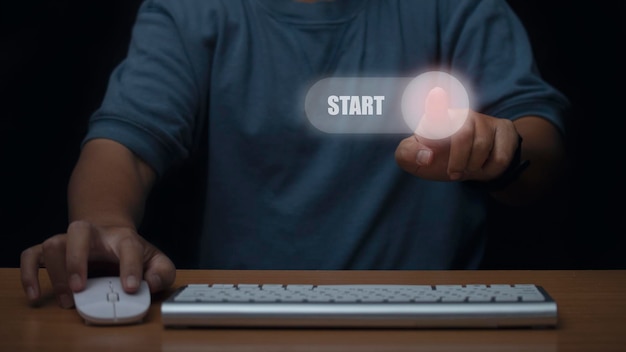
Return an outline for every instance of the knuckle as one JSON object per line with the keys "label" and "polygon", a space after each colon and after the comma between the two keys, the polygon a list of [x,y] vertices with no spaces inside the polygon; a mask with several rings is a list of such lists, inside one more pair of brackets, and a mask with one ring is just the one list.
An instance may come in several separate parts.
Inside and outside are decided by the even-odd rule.
{"label": "knuckle", "polygon": [[467,140],[471,140],[474,134],[475,128],[474,123],[466,123],[460,127],[456,134],[457,138]]}
{"label": "knuckle", "polygon": [[504,153],[498,153],[493,156],[492,164],[494,169],[498,171],[498,173],[500,173],[504,172],[512,161],[511,157],[510,157]]}
{"label": "knuckle", "polygon": [[42,248],[43,252],[53,252],[55,251],[64,250],[65,246],[65,235],[60,234],[51,237],[45,240],[42,244]]}
{"label": "knuckle", "polygon": [[90,229],[91,225],[88,221],[82,220],[78,220],[71,222],[67,230],[69,232],[81,231],[85,231]]}
{"label": "knuckle", "polygon": [[36,247],[31,247],[22,251],[20,255],[20,259],[21,263],[25,263],[27,260],[33,256],[35,251],[34,248]]}
{"label": "knuckle", "polygon": [[143,251],[143,245],[136,235],[134,234],[128,233],[128,235],[125,235],[120,238],[118,242],[118,246],[130,249]]}
{"label": "knuckle", "polygon": [[476,138],[474,141],[473,146],[474,150],[480,153],[485,153],[490,151],[492,147],[492,144],[490,140],[486,138]]}
{"label": "knuckle", "polygon": [[500,118],[502,119],[498,119],[504,126],[510,129],[514,129],[514,125],[513,121],[505,118]]}
{"label": "knuckle", "polygon": [[132,229],[125,227],[121,228],[117,228],[113,231],[118,237],[119,238],[119,242],[136,241],[137,239],[137,233]]}

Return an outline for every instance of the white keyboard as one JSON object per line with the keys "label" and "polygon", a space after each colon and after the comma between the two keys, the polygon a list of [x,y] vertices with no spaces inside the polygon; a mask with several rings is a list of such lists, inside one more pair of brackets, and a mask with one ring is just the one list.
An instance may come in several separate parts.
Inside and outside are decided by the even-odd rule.
{"label": "white keyboard", "polygon": [[328,285],[228,284],[194,285],[181,287],[161,304],[162,322],[165,327],[380,327],[425,328],[487,328],[510,327],[555,327],[557,322],[557,304],[542,287],[531,284],[501,285],[369,285]]}

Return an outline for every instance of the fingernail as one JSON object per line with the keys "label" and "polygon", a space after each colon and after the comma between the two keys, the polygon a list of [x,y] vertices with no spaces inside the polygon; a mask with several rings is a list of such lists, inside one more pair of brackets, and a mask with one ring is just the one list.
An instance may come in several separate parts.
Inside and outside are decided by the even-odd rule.
{"label": "fingernail", "polygon": [[38,298],[37,293],[34,287],[31,286],[27,287],[26,292],[26,293],[29,300],[35,300]]}
{"label": "fingernail", "polygon": [[416,161],[418,165],[419,166],[425,166],[429,164],[432,156],[432,151],[431,151],[427,149],[422,149],[417,151]]}
{"label": "fingernail", "polygon": [[129,275],[126,280],[126,282],[127,288],[132,289],[134,289],[138,287],[139,286],[137,278],[133,275]]}
{"label": "fingernail", "polygon": [[79,275],[77,274],[73,274],[70,276],[69,283],[70,289],[75,292],[80,290],[82,287],[82,281]]}
{"label": "fingernail", "polygon": [[73,301],[71,297],[67,294],[61,294],[59,297],[59,301],[62,308],[68,309],[72,307],[73,305]]}

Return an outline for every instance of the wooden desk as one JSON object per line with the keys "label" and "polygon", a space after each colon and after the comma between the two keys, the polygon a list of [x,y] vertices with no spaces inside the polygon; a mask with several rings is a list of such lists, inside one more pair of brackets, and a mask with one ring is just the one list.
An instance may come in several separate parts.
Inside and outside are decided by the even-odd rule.
{"label": "wooden desk", "polygon": [[[28,305],[20,285],[18,269],[0,269],[0,311],[2,315],[0,326],[0,351],[85,351],[89,352],[106,351],[226,351],[335,351],[339,352],[352,351],[534,351],[626,351],[626,271],[368,271],[179,271],[175,287],[189,283],[251,283],[255,282],[278,283],[399,283],[424,284],[503,283],[533,283],[544,286],[557,302],[559,309],[559,326],[555,329],[540,330],[526,329],[490,330],[440,330],[278,329],[209,329],[187,330],[163,329],[160,318],[160,303],[170,292],[154,297],[152,306],[145,323],[140,325],[117,327],[85,326],[75,310],[60,310],[50,294],[37,309]],[[41,274],[47,292],[51,292],[48,281],[42,269]]]}

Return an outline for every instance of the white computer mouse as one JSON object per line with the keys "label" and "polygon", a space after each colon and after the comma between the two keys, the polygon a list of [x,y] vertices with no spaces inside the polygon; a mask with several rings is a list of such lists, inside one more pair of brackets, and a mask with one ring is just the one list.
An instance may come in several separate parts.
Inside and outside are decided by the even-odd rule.
{"label": "white computer mouse", "polygon": [[149,288],[146,281],[142,281],[139,290],[133,294],[126,293],[123,289],[121,283],[120,278],[116,276],[89,278],[83,291],[74,293],[75,306],[80,316],[84,318],[87,324],[101,325],[130,324],[141,322],[147,313],[151,303],[151,297]]}

